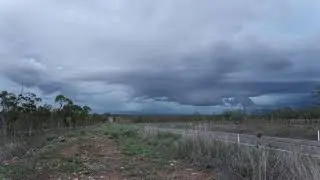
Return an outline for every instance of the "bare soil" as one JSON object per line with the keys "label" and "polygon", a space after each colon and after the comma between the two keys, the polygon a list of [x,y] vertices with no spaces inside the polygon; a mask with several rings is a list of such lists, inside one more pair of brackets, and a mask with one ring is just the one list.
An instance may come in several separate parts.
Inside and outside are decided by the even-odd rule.
{"label": "bare soil", "polygon": [[[181,161],[173,160],[159,163],[159,161],[149,158],[133,156],[127,156],[122,153],[118,142],[105,136],[93,136],[86,139],[73,142],[60,147],[50,154],[48,156],[43,162],[49,162],[54,161],[54,166],[44,165],[39,161],[39,165],[37,166],[32,179],[41,180],[100,180],[139,180],[143,179],[164,180],[205,180],[214,179],[212,170],[208,171],[201,170],[195,166]],[[56,162],[56,159],[63,159],[60,161]]]}

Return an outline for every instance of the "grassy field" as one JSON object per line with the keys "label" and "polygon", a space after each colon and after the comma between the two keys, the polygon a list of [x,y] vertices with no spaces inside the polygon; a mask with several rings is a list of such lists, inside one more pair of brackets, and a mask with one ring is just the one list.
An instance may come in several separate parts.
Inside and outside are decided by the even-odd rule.
{"label": "grassy field", "polygon": [[106,124],[83,129],[77,129],[65,131],[48,133],[37,139],[37,146],[29,147],[25,153],[14,153],[1,161],[0,172],[0,179],[79,179],[129,179],[164,179],[187,179],[194,180],[198,179],[253,180],[320,180],[320,169],[318,159],[295,153],[280,152],[269,149],[262,149],[258,147],[248,147],[235,144],[227,144],[215,141],[201,134],[185,135],[177,135],[170,133],[159,132],[151,126],[145,126],[110,124]]}
{"label": "grassy field", "polygon": [[[108,125],[96,126],[88,128],[48,134],[39,140],[33,139],[38,142],[36,146],[30,147],[27,151],[27,147],[21,148],[27,153],[13,153],[1,162],[0,171],[0,179],[86,179],[113,179],[111,180],[122,179],[213,179],[213,170],[202,168],[191,163],[177,159],[170,149],[181,137],[173,134],[159,134],[152,137],[147,137],[145,131],[141,130],[134,126],[120,125]],[[15,145],[17,143],[9,143]],[[14,148],[10,150],[14,151]]]}

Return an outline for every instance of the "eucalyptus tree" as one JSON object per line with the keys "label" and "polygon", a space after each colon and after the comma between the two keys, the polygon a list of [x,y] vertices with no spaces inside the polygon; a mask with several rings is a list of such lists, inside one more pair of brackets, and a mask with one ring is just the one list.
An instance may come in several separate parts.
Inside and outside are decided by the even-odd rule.
{"label": "eucalyptus tree", "polygon": [[21,108],[22,106],[23,115],[26,117],[28,125],[29,125],[29,135],[31,135],[33,131],[34,128],[38,128],[39,124],[41,123],[36,117],[37,108],[38,104],[43,100],[35,94],[33,93],[26,93],[27,94],[22,96]]}
{"label": "eucalyptus tree", "polygon": [[62,110],[63,106],[69,102],[69,99],[63,95],[59,94],[61,95],[57,95],[55,98],[55,103],[58,103],[59,105],[58,111],[59,109],[59,111]]}
{"label": "eucalyptus tree", "polygon": [[9,130],[11,123],[12,123],[10,117],[10,112],[14,110],[16,104],[17,98],[15,95],[15,94],[5,91],[1,91],[0,94],[0,129],[4,135],[6,135],[8,130]]}
{"label": "eucalyptus tree", "polygon": [[52,118],[52,106],[48,104],[44,104],[43,106],[39,106],[37,109],[37,118],[40,120],[43,127],[48,127],[48,120],[49,122]]}
{"label": "eucalyptus tree", "polygon": [[59,106],[59,107],[56,112],[57,112],[58,116],[58,129],[60,126],[59,119],[62,119],[64,126],[68,127],[69,125],[68,120],[70,117],[70,113],[71,107],[73,103],[72,100],[63,95],[60,94],[55,97],[55,104],[56,102]]}
{"label": "eucalyptus tree", "polygon": [[94,117],[90,115],[91,108],[87,106],[80,107],[82,106],[76,104],[69,98],[63,95],[56,96],[54,100],[57,105],[57,108],[53,108],[53,106],[48,104],[41,104],[42,99],[33,93],[23,93],[23,88],[20,94],[16,95],[7,91],[0,91],[0,132],[6,135],[10,132],[24,132],[28,130],[29,135],[33,134],[34,130],[38,131],[47,128],[57,127],[56,124],[58,121],[58,128],[61,120],[64,124],[64,126],[68,127],[72,125],[74,127],[81,124],[83,125],[90,121],[91,124],[91,120],[96,118],[99,119],[98,115]]}
{"label": "eucalyptus tree", "polygon": [[82,108],[83,114],[83,118],[82,116],[83,121],[91,123],[90,112],[93,110],[88,106],[83,106]]}
{"label": "eucalyptus tree", "polygon": [[83,106],[82,108],[84,113],[86,114],[84,115],[89,115],[89,113],[93,110],[88,106]]}
{"label": "eucalyptus tree", "polygon": [[75,126],[77,122],[77,121],[81,120],[82,114],[83,114],[83,110],[81,106],[73,104],[70,106],[69,113],[70,113],[69,116],[70,119],[68,120],[71,122],[69,122],[74,128]]}

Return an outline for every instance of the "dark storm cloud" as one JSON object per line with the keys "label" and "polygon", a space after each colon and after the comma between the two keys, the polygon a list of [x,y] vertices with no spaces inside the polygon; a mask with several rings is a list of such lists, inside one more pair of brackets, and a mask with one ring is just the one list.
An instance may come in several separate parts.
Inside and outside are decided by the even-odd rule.
{"label": "dark storm cloud", "polygon": [[[26,86],[39,89],[46,94],[61,92],[93,105],[94,108],[102,110],[105,106],[115,110],[139,111],[145,109],[160,111],[193,111],[200,106],[209,112],[220,105],[238,106],[239,104],[251,106],[256,102],[274,104],[280,104],[306,102],[303,94],[308,94],[319,81],[320,57],[319,34],[320,26],[318,22],[320,4],[315,1],[308,3],[296,0],[285,0],[281,2],[274,0],[260,2],[249,0],[245,3],[232,0],[215,1],[209,0],[157,0],[151,1],[141,0],[137,2],[112,0],[108,1],[99,0],[95,1],[31,0],[27,3],[21,0],[1,0],[0,8],[0,79],[8,79],[18,85],[23,81]],[[0,86],[7,87],[9,83],[0,82]],[[302,98],[291,98],[295,94]]]}
{"label": "dark storm cloud", "polygon": [[[310,93],[317,86],[318,82],[312,79],[308,80],[310,74],[314,77],[320,74],[317,72],[312,73],[307,69],[301,69],[301,71],[296,73],[294,69],[297,64],[291,59],[290,53],[273,51],[266,48],[254,48],[244,51],[232,49],[225,46],[223,50],[214,48],[210,49],[205,52],[190,54],[180,60],[184,65],[180,67],[173,66],[164,68],[158,67],[153,67],[149,69],[131,69],[128,71],[117,71],[113,73],[107,72],[98,72],[87,75],[79,80],[92,81],[99,81],[114,84],[123,84],[132,87],[134,91],[132,97],[139,97],[152,98],[165,97],[167,101],[177,102],[181,104],[199,106],[208,106],[225,104],[222,99],[232,97],[235,99],[233,104],[243,104],[252,105],[253,103],[249,98],[266,94],[281,93]],[[240,77],[244,74],[248,74],[249,77]]]}
{"label": "dark storm cloud", "polygon": [[20,67],[13,68],[6,70],[2,71],[2,75],[18,85],[16,86],[20,86],[22,85],[28,88],[32,88],[36,87],[40,89],[44,94],[51,94],[59,91],[68,92],[73,91],[69,88],[71,88],[68,84],[54,80],[50,75],[46,73],[41,70],[33,68],[22,66]]}

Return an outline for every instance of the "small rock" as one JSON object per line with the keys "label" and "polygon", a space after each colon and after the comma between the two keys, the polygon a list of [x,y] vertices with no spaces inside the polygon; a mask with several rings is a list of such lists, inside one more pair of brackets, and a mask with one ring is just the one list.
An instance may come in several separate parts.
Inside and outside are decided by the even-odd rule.
{"label": "small rock", "polygon": [[211,165],[206,165],[206,169],[210,169],[215,168]]}
{"label": "small rock", "polygon": [[59,136],[58,139],[59,142],[65,142],[66,140],[63,136]]}

